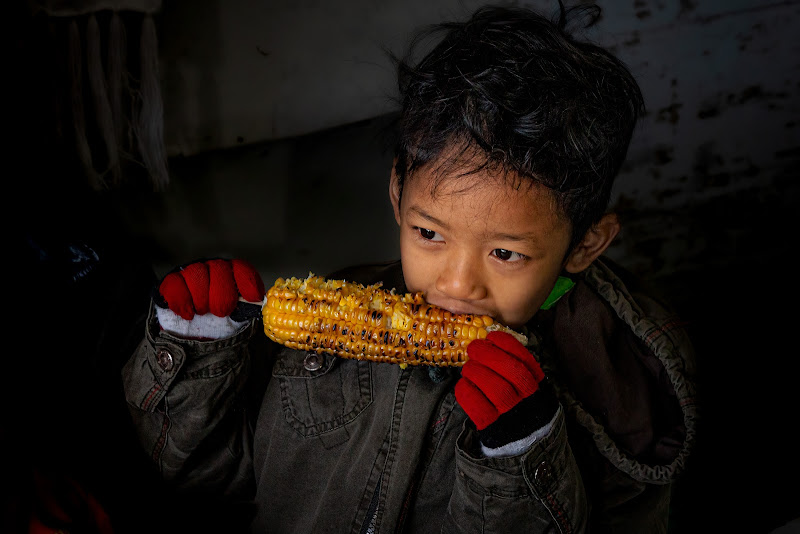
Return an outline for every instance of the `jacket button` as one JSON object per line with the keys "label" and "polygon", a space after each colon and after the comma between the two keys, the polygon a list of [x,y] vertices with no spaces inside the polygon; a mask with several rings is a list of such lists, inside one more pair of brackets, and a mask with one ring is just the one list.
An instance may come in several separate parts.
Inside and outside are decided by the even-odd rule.
{"label": "jacket button", "polygon": [[537,467],[535,471],[534,476],[536,483],[540,486],[548,486],[552,481],[552,473],[550,468],[546,462],[541,462]]}
{"label": "jacket button", "polygon": [[304,368],[309,371],[315,371],[321,368],[322,364],[322,356],[318,354],[314,353],[308,353],[304,360]]}
{"label": "jacket button", "polygon": [[174,363],[173,357],[170,351],[165,348],[159,348],[156,355],[157,362],[160,368],[164,371],[169,371],[173,369]]}

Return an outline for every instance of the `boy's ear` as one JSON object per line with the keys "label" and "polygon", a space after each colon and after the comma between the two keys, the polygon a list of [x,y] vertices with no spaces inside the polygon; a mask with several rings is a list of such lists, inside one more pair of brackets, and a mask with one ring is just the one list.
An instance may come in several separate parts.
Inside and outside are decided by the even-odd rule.
{"label": "boy's ear", "polygon": [[617,215],[612,213],[604,215],[600,220],[589,229],[583,239],[574,249],[568,257],[564,269],[570,273],[577,273],[584,270],[598,257],[604,252],[613,241],[618,234],[621,228]]}
{"label": "boy's ear", "polygon": [[389,183],[389,194],[393,209],[396,220],[399,226],[401,224],[400,215],[400,189],[398,179],[393,168],[391,172],[391,175]]}

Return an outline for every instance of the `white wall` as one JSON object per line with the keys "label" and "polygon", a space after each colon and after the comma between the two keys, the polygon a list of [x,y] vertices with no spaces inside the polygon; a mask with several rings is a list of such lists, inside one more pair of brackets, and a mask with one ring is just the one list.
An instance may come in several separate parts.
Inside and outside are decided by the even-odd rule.
{"label": "white wall", "polygon": [[[383,49],[402,52],[413,29],[447,18],[462,18],[481,2],[474,0],[349,0],[343,3],[318,0],[270,2],[205,0],[196,2],[166,2],[159,21],[164,83],[167,143],[171,154],[189,155],[203,151],[290,137],[378,116],[391,110],[395,75]],[[601,1],[605,17],[589,37],[616,49],[641,80],[650,107],[654,112],[679,102],[681,114],[694,113],[720,93],[742,91],[741,81],[759,78],[764,92],[781,93],[798,47],[793,32],[797,24],[796,3],[755,0],[716,0],[672,2],[653,0],[625,2]],[[557,3],[540,0],[518,3],[551,12]],[[649,139],[671,137],[673,132],[656,130],[646,133]]]}
{"label": "white wall", "polygon": [[171,154],[191,155],[204,150],[230,147],[295,136],[375,117],[390,111],[394,87],[394,73],[384,49],[401,52],[414,28],[450,17],[461,17],[478,5],[477,1],[431,0],[350,0],[343,2],[319,0],[256,2],[251,0],[207,1],[197,2],[174,2],[165,4],[161,20],[162,61],[165,85],[167,143]]}

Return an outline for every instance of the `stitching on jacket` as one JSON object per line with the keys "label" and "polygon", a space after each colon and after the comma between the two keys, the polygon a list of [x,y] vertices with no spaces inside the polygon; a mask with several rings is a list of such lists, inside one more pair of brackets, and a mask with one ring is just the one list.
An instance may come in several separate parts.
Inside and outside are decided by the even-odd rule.
{"label": "stitching on jacket", "polygon": [[171,424],[169,417],[165,410],[162,425],[161,432],[158,439],[155,444],[151,454],[153,461],[160,464],[160,458],[163,451],[166,440],[167,435]]}
{"label": "stitching on jacket", "polygon": [[146,395],[144,399],[140,404],[141,409],[147,411],[151,402],[155,396],[161,389],[161,385],[156,383]]}
{"label": "stitching on jacket", "polygon": [[657,326],[653,331],[648,334],[644,340],[647,345],[650,346],[654,340],[660,336],[668,333],[673,330],[687,326],[689,323],[678,318],[674,318],[662,325]]}
{"label": "stitching on jacket", "polygon": [[566,534],[571,533],[572,531],[571,527],[565,516],[563,507],[559,503],[552,494],[548,493],[546,497],[552,511],[555,515],[555,518],[561,526],[562,531]]}

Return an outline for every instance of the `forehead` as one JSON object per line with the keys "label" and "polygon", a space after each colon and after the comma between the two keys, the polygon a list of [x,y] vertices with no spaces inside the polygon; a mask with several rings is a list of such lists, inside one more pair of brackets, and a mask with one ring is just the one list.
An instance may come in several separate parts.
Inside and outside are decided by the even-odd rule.
{"label": "forehead", "polygon": [[403,190],[412,182],[417,190],[426,190],[430,196],[435,198],[441,195],[451,195],[470,192],[487,184],[495,193],[503,191],[514,196],[532,192],[538,195],[550,194],[549,190],[543,187],[534,179],[504,168],[502,164],[492,160],[485,152],[470,143],[456,141],[450,143],[430,161],[406,175]]}
{"label": "forehead", "polygon": [[499,227],[511,225],[525,231],[547,231],[560,230],[568,224],[566,218],[561,215],[553,194],[550,190],[531,179],[503,170],[465,165],[455,165],[451,163],[446,166],[426,166],[407,178],[403,190],[401,202],[407,207],[425,211],[432,210],[437,212],[437,218],[449,215],[458,218],[479,219],[488,225]]}

